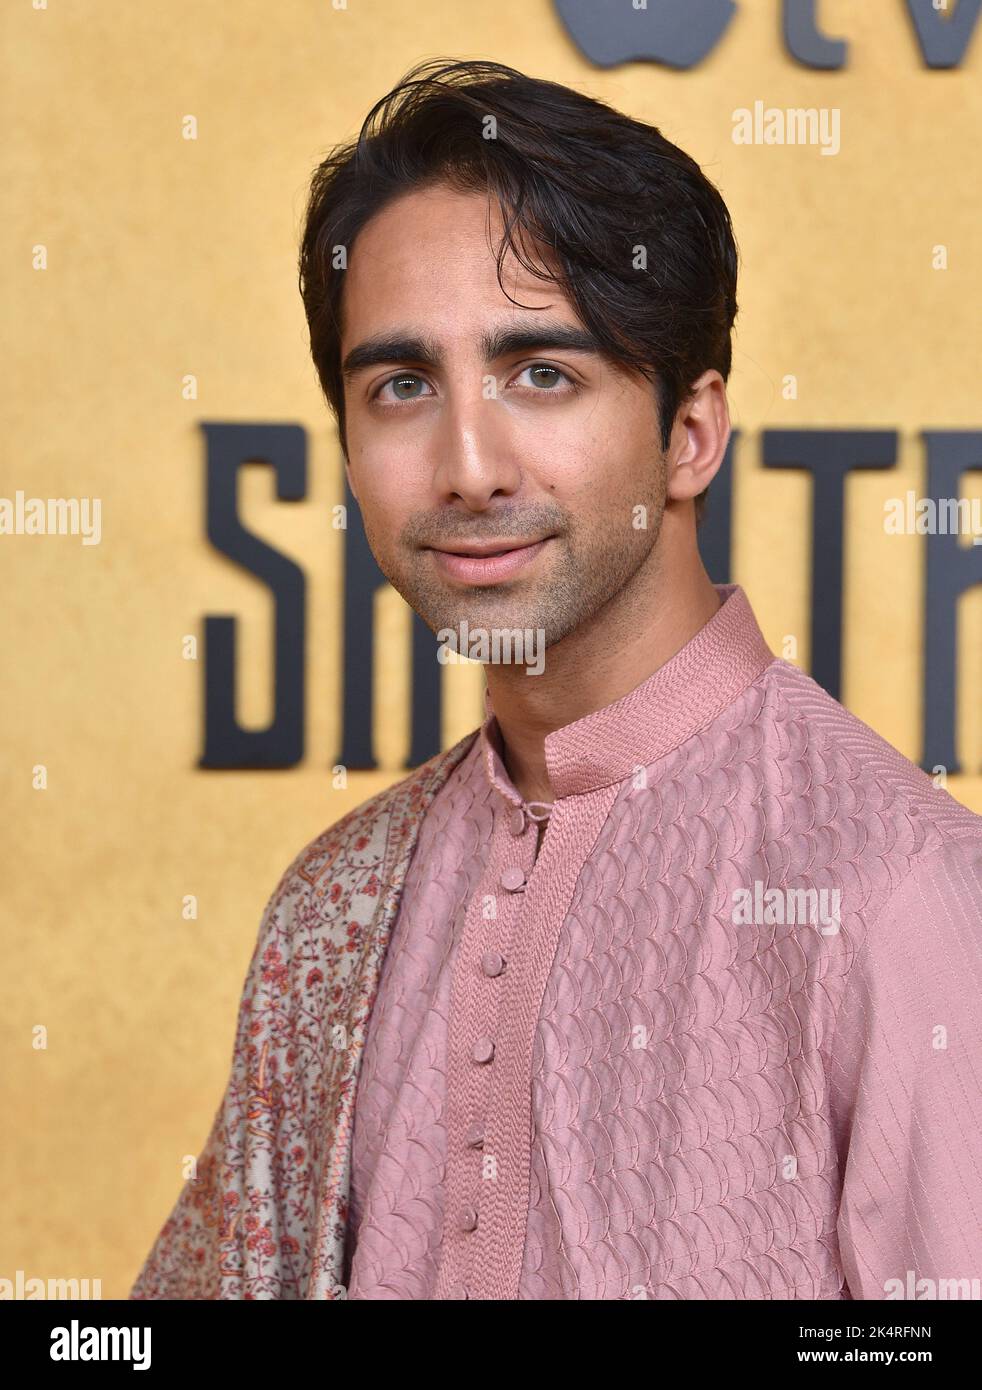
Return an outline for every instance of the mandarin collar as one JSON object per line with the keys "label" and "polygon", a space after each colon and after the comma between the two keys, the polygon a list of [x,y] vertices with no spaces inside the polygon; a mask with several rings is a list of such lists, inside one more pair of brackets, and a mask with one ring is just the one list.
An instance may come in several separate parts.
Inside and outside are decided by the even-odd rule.
{"label": "mandarin collar", "polygon": [[[744,591],[738,584],[716,585],[722,603],[711,619],[665,663],[627,695],[548,734],[545,739],[545,762],[556,799],[595,791],[620,782],[664,756],[711,723],[776,659],[764,637]],[[504,765],[502,736],[487,687],[485,691],[485,719],[480,731],[482,761],[488,781],[510,804],[525,806]]]}

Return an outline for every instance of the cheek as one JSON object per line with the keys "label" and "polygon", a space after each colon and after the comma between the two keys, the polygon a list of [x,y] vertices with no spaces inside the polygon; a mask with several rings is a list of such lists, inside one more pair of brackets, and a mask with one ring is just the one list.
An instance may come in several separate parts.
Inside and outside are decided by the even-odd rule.
{"label": "cheek", "polygon": [[662,466],[653,447],[645,448],[627,429],[619,429],[603,438],[595,434],[588,439],[580,439],[563,468],[552,473],[549,479],[555,486],[549,494],[574,517],[580,543],[595,551],[623,544],[628,546],[643,545],[643,530],[660,514],[663,494],[659,471]]}
{"label": "cheek", "polygon": [[377,469],[369,467],[360,469],[356,476],[359,487],[358,496],[363,515],[374,531],[379,534],[394,534],[400,529],[410,508],[407,504],[409,495],[404,483],[393,470],[381,467]]}
{"label": "cheek", "polygon": [[427,447],[427,440],[419,422],[413,422],[411,407],[402,412],[394,406],[390,415],[358,409],[348,415],[346,430],[349,456],[355,466],[367,480],[377,477],[389,478],[400,473],[404,475],[419,473]]}
{"label": "cheek", "polygon": [[393,554],[401,534],[412,517],[429,509],[429,497],[421,484],[418,470],[408,466],[405,457],[394,454],[392,450],[363,445],[358,453],[352,453],[350,467],[351,478],[365,529],[373,548]]}
{"label": "cheek", "polygon": [[548,451],[539,450],[534,470],[536,482],[554,498],[578,512],[598,519],[616,498],[630,495],[636,488],[636,468],[630,438],[623,433],[602,433],[593,428],[585,432],[581,430],[551,441]]}

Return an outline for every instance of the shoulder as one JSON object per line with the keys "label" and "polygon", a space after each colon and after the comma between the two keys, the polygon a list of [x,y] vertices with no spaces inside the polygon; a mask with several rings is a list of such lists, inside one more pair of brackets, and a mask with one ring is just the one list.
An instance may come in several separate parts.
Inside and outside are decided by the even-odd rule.
{"label": "shoulder", "polygon": [[924,1048],[939,1027],[963,1039],[979,1039],[982,1002],[982,828],[944,837],[912,856],[904,873],[890,891],[881,894],[849,964],[838,1014],[839,1052],[859,1059],[866,1044],[882,1045],[897,1052],[905,1038]]}
{"label": "shoulder", "polygon": [[838,810],[832,815],[841,821],[862,819],[881,853],[903,846],[909,859],[923,851],[940,850],[946,843],[982,833],[982,817],[972,812],[870,726],[846,708],[802,670],[777,657],[759,678],[762,703],[772,737],[779,741],[782,763],[799,767],[799,786],[806,777],[809,789],[821,791]]}
{"label": "shoulder", "polygon": [[[871,953],[886,952],[896,958],[901,951],[909,959],[919,959],[927,969],[938,971],[945,956],[954,967],[956,951],[961,953],[964,965],[971,960],[977,969],[982,962],[982,817],[975,817],[977,827],[968,827],[962,833],[938,835],[912,858],[903,877],[886,897],[868,932]],[[982,998],[982,980],[976,981],[980,988],[978,997]]]}
{"label": "shoulder", "polygon": [[894,1088],[896,1114],[904,1114],[916,1089],[925,1087],[949,1117],[964,1103],[967,1085],[975,1093],[982,1052],[982,833],[970,832],[924,849],[914,857],[902,879],[883,899],[851,963],[837,1009],[833,1053],[836,1083],[848,1100],[855,1099],[864,1076],[868,1095],[882,1097]]}

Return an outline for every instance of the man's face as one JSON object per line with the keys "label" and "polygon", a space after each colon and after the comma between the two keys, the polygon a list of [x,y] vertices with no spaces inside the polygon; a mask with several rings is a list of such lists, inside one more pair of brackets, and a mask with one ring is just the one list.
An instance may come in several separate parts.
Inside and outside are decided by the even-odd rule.
{"label": "man's face", "polygon": [[[384,575],[432,629],[543,629],[548,647],[599,615],[652,557],[665,507],[665,475],[653,386],[600,356],[570,302],[555,283],[535,278],[508,252],[502,268],[503,293],[495,268],[502,223],[496,206],[482,195],[460,193],[441,185],[402,196],[365,224],[351,251],[344,292],[342,341],[349,482],[359,503],[369,544]],[[582,335],[583,343],[562,341],[571,334]]]}

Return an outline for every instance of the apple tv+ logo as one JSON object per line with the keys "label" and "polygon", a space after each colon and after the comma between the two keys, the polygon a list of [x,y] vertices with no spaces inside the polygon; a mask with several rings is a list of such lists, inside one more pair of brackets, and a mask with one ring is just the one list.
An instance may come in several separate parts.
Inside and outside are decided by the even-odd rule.
{"label": "apple tv+ logo", "polygon": [[[603,68],[641,59],[678,69],[693,68],[718,46],[738,7],[734,0],[554,0],[556,10],[575,44],[590,61]],[[952,68],[960,65],[977,26],[982,0],[957,0],[957,5],[937,5],[934,0],[906,0],[906,8],[924,64],[931,68]],[[782,0],[783,43],[791,56],[807,68],[835,70],[846,66],[849,46],[845,40],[824,35],[817,26],[817,0]]]}

